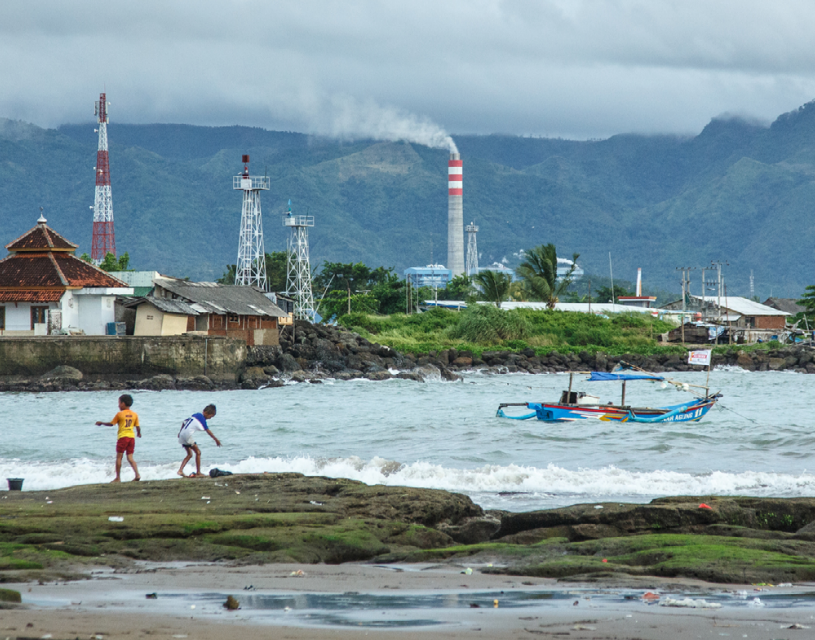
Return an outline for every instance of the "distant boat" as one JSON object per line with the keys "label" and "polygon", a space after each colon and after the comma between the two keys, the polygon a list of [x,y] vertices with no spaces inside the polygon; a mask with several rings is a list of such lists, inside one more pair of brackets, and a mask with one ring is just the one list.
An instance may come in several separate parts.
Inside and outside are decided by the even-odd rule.
{"label": "distant boat", "polygon": [[[569,422],[582,420],[651,423],[700,421],[722,396],[720,393],[710,394],[709,387],[683,383],[652,374],[621,362],[624,368],[611,373],[603,372],[575,372],[579,374],[589,374],[589,382],[610,381],[622,381],[622,395],[620,404],[601,404],[599,397],[582,392],[572,390],[574,373],[570,374],[569,389],[563,392],[559,402],[554,403],[536,402],[499,404],[497,417],[521,420],[536,418],[545,422]],[[670,384],[684,391],[695,389],[704,389],[704,395],[680,404],[653,408],[626,405],[626,381],[645,380]],[[525,407],[533,411],[530,413],[515,416],[506,415],[504,411],[505,407]]]}

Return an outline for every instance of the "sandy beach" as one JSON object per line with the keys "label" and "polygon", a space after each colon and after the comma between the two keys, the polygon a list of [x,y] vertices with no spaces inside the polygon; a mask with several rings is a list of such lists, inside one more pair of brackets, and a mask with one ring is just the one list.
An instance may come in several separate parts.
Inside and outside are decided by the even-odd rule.
{"label": "sandy beach", "polygon": [[[270,637],[298,639],[393,638],[532,638],[661,639],[679,637],[728,637],[758,639],[807,638],[815,626],[815,601],[799,599],[795,606],[772,605],[766,598],[782,593],[800,596],[811,589],[806,584],[784,589],[746,585],[716,585],[689,580],[623,579],[618,583],[586,584],[481,574],[477,567],[468,575],[464,564],[429,565],[274,565],[243,567],[183,563],[141,564],[133,568],[114,571],[108,568],[92,569],[89,580],[41,584],[6,584],[23,594],[23,606],[0,612],[0,637],[66,639],[99,637],[126,640],[137,638],[182,638],[206,640],[221,638],[261,639]],[[721,594],[746,593],[716,609],[669,608],[640,598],[647,591],[658,593],[663,603],[670,593],[676,599],[689,595],[712,603]],[[231,612],[221,606],[227,594],[245,602],[271,596],[282,598],[294,606],[265,609],[246,607]],[[322,596],[330,596],[324,600],[333,611],[305,611]],[[384,598],[382,610],[365,604],[371,598]],[[430,608],[426,603],[439,596],[446,606]],[[766,606],[751,606],[752,599],[764,597]],[[425,605],[411,606],[418,597]],[[145,597],[156,592],[155,600]]]}

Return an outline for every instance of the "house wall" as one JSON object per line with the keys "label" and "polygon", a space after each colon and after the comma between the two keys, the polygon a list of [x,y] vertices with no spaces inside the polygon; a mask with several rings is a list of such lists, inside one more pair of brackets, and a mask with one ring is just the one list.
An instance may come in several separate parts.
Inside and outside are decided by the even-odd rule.
{"label": "house wall", "polygon": [[67,365],[77,368],[87,377],[93,379],[118,376],[130,379],[135,376],[147,376],[163,373],[180,376],[206,375],[216,381],[235,381],[247,355],[247,347],[243,341],[217,337],[177,336],[170,337],[58,336],[39,337],[11,337],[0,339],[0,381],[23,377],[39,376],[59,365]]}
{"label": "house wall", "polygon": [[782,330],[785,328],[786,320],[786,316],[755,316],[755,328],[760,329],[777,329]]}
{"label": "house wall", "polygon": [[232,337],[246,340],[248,346],[260,345],[269,346],[279,345],[279,330],[276,318],[270,318],[258,316],[238,316],[236,320],[230,320],[228,316],[211,314],[210,317],[208,334]]}
{"label": "house wall", "polygon": [[[33,336],[35,333],[31,326],[31,308],[32,304],[27,302],[12,302],[0,304],[5,308],[5,329],[0,330],[0,335],[7,336]],[[46,306],[50,309],[58,309],[58,304],[38,303],[33,304],[39,307]],[[45,327],[40,329],[45,332]]]}
{"label": "house wall", "polygon": [[[159,335],[165,336],[180,335],[188,331],[188,316],[177,314],[164,313],[162,319],[161,334]],[[151,305],[141,305],[142,307]]]}

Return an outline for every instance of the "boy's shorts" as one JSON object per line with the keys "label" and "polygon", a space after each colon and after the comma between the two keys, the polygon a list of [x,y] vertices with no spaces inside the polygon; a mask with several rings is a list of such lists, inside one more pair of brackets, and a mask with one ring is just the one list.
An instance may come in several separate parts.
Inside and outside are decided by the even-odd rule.
{"label": "boy's shorts", "polygon": [[124,437],[117,440],[116,451],[118,453],[124,453],[130,455],[134,454],[135,446],[135,438]]}

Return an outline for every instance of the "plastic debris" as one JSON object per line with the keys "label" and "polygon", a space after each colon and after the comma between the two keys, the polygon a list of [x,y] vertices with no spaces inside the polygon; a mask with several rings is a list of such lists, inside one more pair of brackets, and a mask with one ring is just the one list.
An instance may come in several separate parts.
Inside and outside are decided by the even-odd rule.
{"label": "plastic debris", "polygon": [[303,577],[307,574],[302,570],[295,570],[297,571],[292,571],[289,575],[289,577]]}
{"label": "plastic debris", "polygon": [[235,489],[235,494],[240,495],[240,491],[236,490]]}
{"label": "plastic debris", "polygon": [[667,597],[659,604],[662,606],[681,608],[699,608],[716,609],[721,608],[722,604],[709,602],[703,599],[694,599],[690,598],[678,599]]}
{"label": "plastic debris", "polygon": [[210,500],[210,496],[202,496],[201,500]]}
{"label": "plastic debris", "polygon": [[793,586],[792,583],[781,583],[775,586],[777,587],[784,588],[788,588]]}
{"label": "plastic debris", "polygon": [[603,505],[596,505],[595,504],[594,509],[602,509],[604,508]]}
{"label": "plastic debris", "polygon": [[310,504],[318,506],[323,506],[324,504],[325,503],[315,501],[311,500],[313,501],[310,501]]}
{"label": "plastic debris", "polygon": [[120,516],[109,516],[108,520],[112,522],[123,522],[124,518]]}
{"label": "plastic debris", "polygon": [[467,567],[464,571],[460,572],[465,575],[472,575],[473,571],[472,568]]}
{"label": "plastic debris", "polygon": [[223,605],[223,607],[229,610],[236,610],[240,608],[240,602],[231,595],[229,595]]}
{"label": "plastic debris", "polygon": [[603,558],[602,561],[603,563],[607,563],[609,561],[605,558]]}
{"label": "plastic debris", "polygon": [[577,624],[572,627],[573,630],[585,630],[592,631],[596,630],[596,627],[588,625],[581,624]]}
{"label": "plastic debris", "polygon": [[494,608],[498,608],[499,606],[499,600],[495,598],[493,602]]}
{"label": "plastic debris", "polygon": [[713,510],[711,506],[710,506],[705,503],[701,503],[699,506],[700,510],[701,509]]}
{"label": "plastic debris", "polygon": [[660,599],[660,596],[658,594],[648,591],[650,592],[647,592],[642,595],[642,599],[650,601],[655,601]]}
{"label": "plastic debris", "polygon": [[157,599],[158,597],[156,592],[152,592],[154,593],[149,593],[145,595],[146,599]]}

